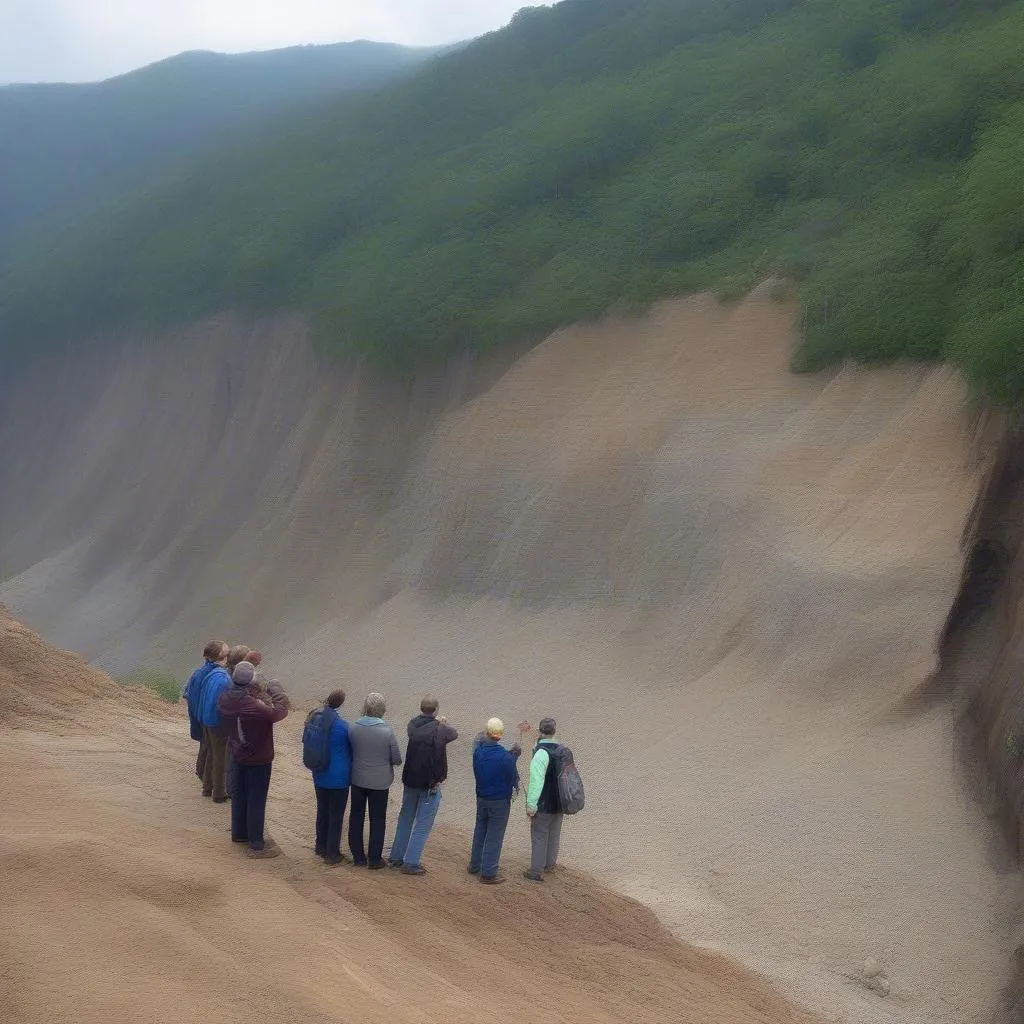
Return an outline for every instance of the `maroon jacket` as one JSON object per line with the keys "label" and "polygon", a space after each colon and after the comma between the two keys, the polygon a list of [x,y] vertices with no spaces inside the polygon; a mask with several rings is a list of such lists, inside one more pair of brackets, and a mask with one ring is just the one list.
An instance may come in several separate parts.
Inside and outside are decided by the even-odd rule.
{"label": "maroon jacket", "polygon": [[232,758],[240,764],[252,766],[270,764],[274,758],[273,725],[287,716],[290,702],[278,683],[272,682],[267,691],[271,706],[251,695],[248,690],[234,685],[220,696],[218,706],[222,719],[222,729],[228,740]]}

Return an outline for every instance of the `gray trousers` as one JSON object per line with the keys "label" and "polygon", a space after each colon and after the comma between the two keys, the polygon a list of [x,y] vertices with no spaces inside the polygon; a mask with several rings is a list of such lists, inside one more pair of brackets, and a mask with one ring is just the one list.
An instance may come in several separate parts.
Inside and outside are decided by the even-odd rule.
{"label": "gray trousers", "polygon": [[553,868],[557,862],[563,817],[562,813],[553,814],[539,812],[531,818],[531,838],[532,852],[531,871],[536,872]]}

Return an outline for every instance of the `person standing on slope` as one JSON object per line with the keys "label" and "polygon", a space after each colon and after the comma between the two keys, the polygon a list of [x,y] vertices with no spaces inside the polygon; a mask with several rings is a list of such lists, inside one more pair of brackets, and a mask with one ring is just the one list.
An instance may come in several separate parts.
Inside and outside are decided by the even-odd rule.
{"label": "person standing on slope", "polygon": [[205,676],[201,688],[198,709],[198,717],[204,729],[204,739],[207,745],[207,754],[203,768],[202,785],[202,795],[211,797],[216,804],[228,801],[226,789],[226,756],[227,740],[221,729],[221,718],[219,710],[219,697],[231,687],[231,671],[243,655],[233,662],[232,655],[238,649],[230,647],[224,664],[219,664]]}
{"label": "person standing on slope", "polygon": [[457,738],[459,733],[442,717],[435,717],[439,704],[436,698],[427,695],[421,702],[421,714],[410,721],[407,728],[408,740],[402,777],[404,789],[402,805],[389,857],[389,866],[400,868],[403,874],[420,875],[427,873],[421,862],[421,857],[442,800],[442,786],[448,775],[446,746]]}
{"label": "person standing on slope", "polygon": [[[232,650],[236,659],[234,664],[228,664],[228,673],[233,673],[234,668],[243,661],[251,663],[256,671],[253,683],[250,688],[251,694],[270,703],[266,696],[267,679],[265,675],[258,670],[263,658],[262,652],[251,650],[244,645],[238,645]],[[234,777],[234,767],[230,743],[226,750],[225,776],[226,780],[226,792],[229,798],[233,796],[232,781]],[[244,656],[239,657],[244,652]]]}
{"label": "person standing on slope", "polygon": [[555,737],[556,723],[553,718],[543,718],[538,725],[539,739],[532,756],[526,800],[526,810],[530,819],[532,856],[530,868],[524,872],[524,877],[535,882],[544,882],[542,871],[553,871],[557,863],[562,825],[564,817],[560,802],[555,760],[551,755],[560,745]]}
{"label": "person standing on slope", "polygon": [[260,858],[278,856],[281,850],[275,845],[267,847],[265,840],[265,814],[274,757],[273,725],[287,716],[291,705],[278,680],[271,680],[267,686],[269,705],[252,693],[255,674],[254,665],[242,660],[233,671],[231,687],[220,695],[218,703],[224,731],[230,744],[233,764],[231,823],[232,842],[248,844],[248,856]]}
{"label": "person standing on slope", "polygon": [[497,718],[490,718],[484,730],[474,738],[472,758],[476,787],[477,811],[468,870],[469,874],[479,874],[482,884],[500,884],[506,880],[498,872],[504,837],[510,813],[512,796],[519,783],[517,761],[522,751],[518,743],[506,750],[500,742],[504,732],[503,722]]}
{"label": "person standing on slope", "polygon": [[[341,864],[344,859],[340,847],[343,819],[348,800],[351,780],[352,758],[348,723],[335,713],[327,741],[329,756],[327,767],[313,774],[317,808],[315,832],[315,854],[323,858],[326,865]],[[346,696],[344,690],[336,689],[328,696],[324,707],[337,711],[343,704]]]}
{"label": "person standing on slope", "polygon": [[[349,727],[349,738],[352,750],[351,803],[349,818],[348,843],[356,866],[368,865],[370,869],[381,869],[386,866],[383,857],[387,806],[390,788],[394,780],[394,767],[403,763],[394,730],[384,720],[386,706],[384,697],[378,693],[370,693],[364,701],[364,714]],[[364,828],[367,806],[369,804],[369,850],[364,845]]]}
{"label": "person standing on slope", "polygon": [[[234,670],[242,661],[249,661],[253,664],[254,668],[258,665],[258,661],[252,661],[252,651],[247,645],[239,644],[230,647],[225,667],[230,678],[233,674]],[[228,799],[232,796],[232,780],[234,776],[231,749],[225,734],[224,772],[225,786],[225,794]],[[257,675],[256,680],[263,679],[262,675]],[[256,695],[255,689],[250,690]]]}
{"label": "person standing on slope", "polygon": [[182,695],[187,705],[190,724],[190,734],[192,739],[199,741],[199,747],[196,764],[196,773],[199,779],[203,780],[204,768],[208,753],[208,747],[203,726],[199,718],[199,706],[203,682],[212,670],[218,666],[224,667],[230,645],[220,640],[210,640],[203,650],[204,664],[194,671],[187,682]]}

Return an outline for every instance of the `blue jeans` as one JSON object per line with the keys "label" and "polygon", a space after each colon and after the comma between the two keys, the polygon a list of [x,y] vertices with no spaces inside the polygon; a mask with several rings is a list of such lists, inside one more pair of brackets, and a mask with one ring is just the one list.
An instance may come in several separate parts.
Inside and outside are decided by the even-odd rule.
{"label": "blue jeans", "polygon": [[442,800],[442,794],[439,787],[432,791],[405,786],[402,804],[390,853],[390,860],[401,862],[409,866],[419,866],[425,845],[433,825]]}
{"label": "blue jeans", "polygon": [[502,847],[511,807],[511,799],[486,800],[478,797],[476,820],[469,867],[474,873],[478,871],[482,877],[492,877],[497,874]]}

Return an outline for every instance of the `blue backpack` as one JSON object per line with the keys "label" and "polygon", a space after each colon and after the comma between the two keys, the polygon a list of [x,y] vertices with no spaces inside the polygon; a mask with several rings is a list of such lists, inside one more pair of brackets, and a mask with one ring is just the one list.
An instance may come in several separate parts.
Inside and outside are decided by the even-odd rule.
{"label": "blue backpack", "polygon": [[312,710],[306,717],[302,736],[303,756],[303,765],[315,774],[326,771],[330,764],[330,736],[333,725],[338,718],[336,710],[327,706]]}
{"label": "blue backpack", "polygon": [[187,703],[190,725],[190,734],[192,739],[201,740],[203,736],[203,727],[199,719],[199,709],[202,687],[207,677],[216,666],[212,663],[206,663],[193,672],[184,690],[183,695]]}

